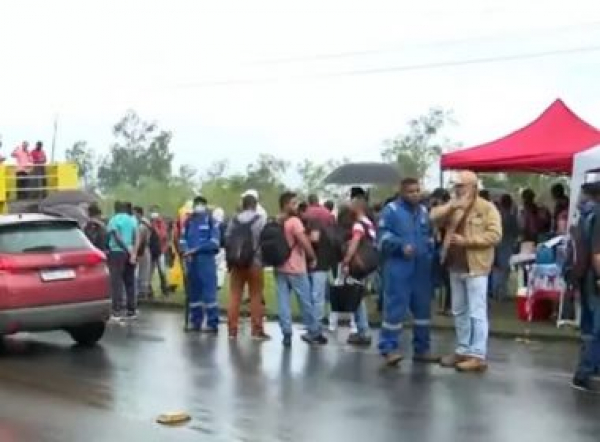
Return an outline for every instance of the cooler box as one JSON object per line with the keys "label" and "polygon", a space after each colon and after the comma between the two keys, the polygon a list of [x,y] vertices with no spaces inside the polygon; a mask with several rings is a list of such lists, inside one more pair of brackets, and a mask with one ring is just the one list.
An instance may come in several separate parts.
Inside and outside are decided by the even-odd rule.
{"label": "cooler box", "polygon": [[[533,294],[533,299],[530,300],[531,304],[531,321],[547,321],[551,319],[554,308],[554,302],[553,300],[558,298],[559,293],[549,292],[537,292]],[[516,299],[517,315],[518,319],[527,322],[530,320],[528,312],[528,303],[527,288],[522,288],[518,290]]]}

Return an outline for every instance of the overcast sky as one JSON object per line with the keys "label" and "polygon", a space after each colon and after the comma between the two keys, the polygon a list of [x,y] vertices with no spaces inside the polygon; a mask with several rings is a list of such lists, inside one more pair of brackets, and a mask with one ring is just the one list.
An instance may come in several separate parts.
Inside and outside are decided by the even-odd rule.
{"label": "overcast sky", "polygon": [[[210,1],[192,0],[1,0],[0,5],[0,130],[6,151],[22,139],[51,141],[53,115],[59,112],[58,159],[74,141],[82,139],[101,152],[111,143],[111,127],[128,108],[174,132],[173,146],[177,161],[201,168],[225,157],[239,170],[263,151],[296,161],[346,156],[354,160],[378,159],[381,141],[401,131],[406,120],[438,105],[454,110],[458,125],[450,133],[455,140],[468,145],[491,140],[530,121],[559,96],[581,116],[600,128],[600,1],[596,0],[467,0],[377,1],[326,0],[294,2],[279,0]],[[554,52],[561,55],[491,63],[451,64],[468,61]],[[411,69],[407,67],[439,65],[449,63],[446,67]]]}

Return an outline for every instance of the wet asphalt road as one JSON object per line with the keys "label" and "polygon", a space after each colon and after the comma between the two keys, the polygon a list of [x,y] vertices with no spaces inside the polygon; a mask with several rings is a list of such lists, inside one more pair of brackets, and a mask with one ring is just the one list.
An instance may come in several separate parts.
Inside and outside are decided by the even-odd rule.
{"label": "wet asphalt road", "polygon": [[[293,350],[282,350],[276,325],[269,327],[275,340],[261,344],[251,342],[246,334],[236,343],[228,341],[224,333],[218,338],[181,333],[181,316],[174,312],[145,312],[133,327],[112,326],[101,347],[91,350],[72,348],[69,338],[61,333],[18,336],[7,340],[0,358],[0,442],[9,442],[202,441],[253,442],[290,441],[337,441],[490,441],[595,441],[600,440],[600,397],[572,391],[568,386],[576,345],[537,343],[527,345],[509,341],[492,341],[491,370],[484,375],[465,375],[435,367],[414,366],[407,361],[397,370],[383,369],[375,350],[354,350],[344,345],[342,333],[333,344],[323,348],[307,348],[296,333]],[[194,419],[185,427],[163,428],[153,422],[162,411],[187,410]],[[437,334],[438,350],[451,349],[450,334]]]}

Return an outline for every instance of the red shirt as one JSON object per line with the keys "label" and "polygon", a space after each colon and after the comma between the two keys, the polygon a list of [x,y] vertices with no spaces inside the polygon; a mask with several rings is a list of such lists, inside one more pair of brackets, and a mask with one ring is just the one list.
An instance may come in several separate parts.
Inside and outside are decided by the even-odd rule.
{"label": "red shirt", "polygon": [[152,218],[151,221],[152,228],[156,231],[160,240],[162,253],[166,253],[169,247],[168,238],[168,230],[167,225],[162,218]]}
{"label": "red shirt", "polygon": [[46,164],[47,160],[46,155],[43,149],[39,150],[35,149],[30,152],[30,156],[33,163],[33,164],[37,165],[41,165]]}
{"label": "red shirt", "polygon": [[319,205],[315,205],[313,206],[309,206],[304,215],[305,220],[315,220],[319,222],[324,226],[329,226],[335,224],[335,218],[333,214],[328,210],[324,207]]}

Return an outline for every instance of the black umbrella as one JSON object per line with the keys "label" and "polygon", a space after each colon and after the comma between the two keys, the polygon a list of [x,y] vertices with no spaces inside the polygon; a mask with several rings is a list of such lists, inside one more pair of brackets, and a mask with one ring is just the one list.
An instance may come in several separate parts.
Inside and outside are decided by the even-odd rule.
{"label": "black umbrella", "polygon": [[396,167],[388,163],[367,162],[361,163],[350,163],[342,165],[330,173],[324,180],[324,184],[345,185],[393,185],[398,184],[400,180],[400,176]]}
{"label": "black umbrella", "polygon": [[86,224],[89,218],[88,217],[87,211],[82,205],[60,204],[45,206],[40,208],[40,212],[50,215],[71,219],[75,221],[82,227]]}
{"label": "black umbrella", "polygon": [[66,204],[72,205],[85,204],[90,204],[98,202],[98,197],[92,193],[79,190],[62,190],[48,195],[40,204],[41,207],[45,207]]}

